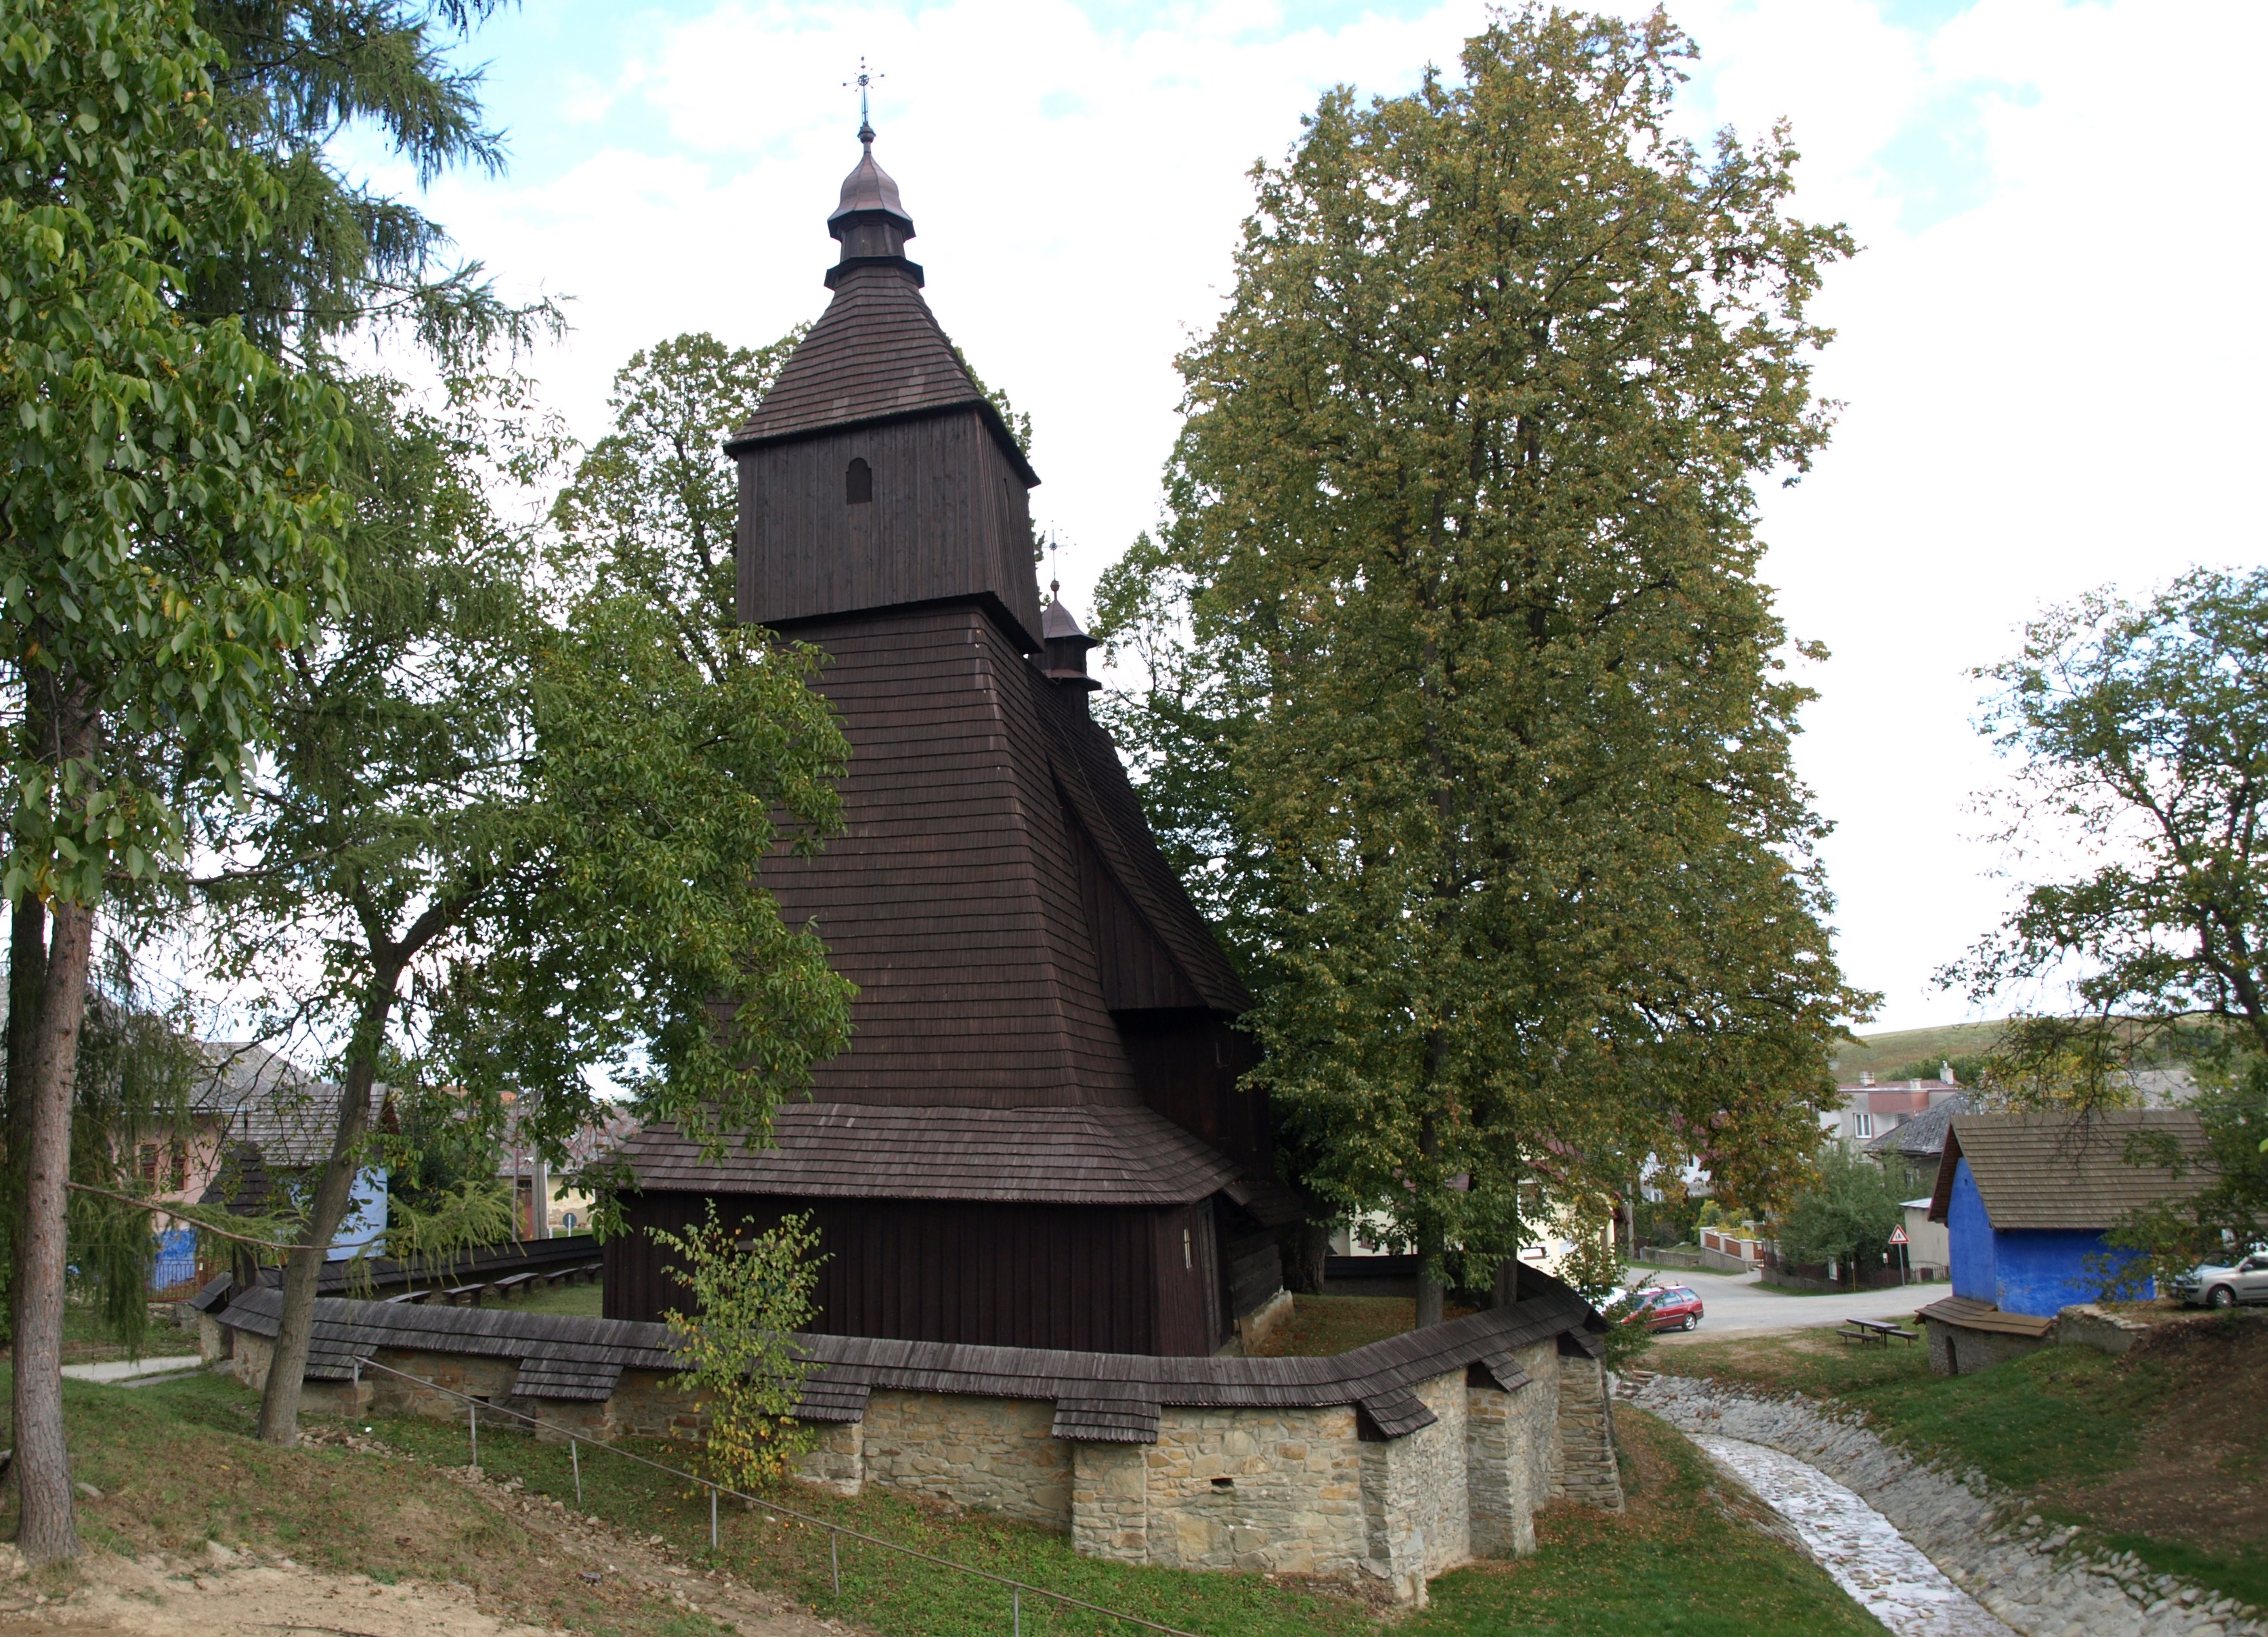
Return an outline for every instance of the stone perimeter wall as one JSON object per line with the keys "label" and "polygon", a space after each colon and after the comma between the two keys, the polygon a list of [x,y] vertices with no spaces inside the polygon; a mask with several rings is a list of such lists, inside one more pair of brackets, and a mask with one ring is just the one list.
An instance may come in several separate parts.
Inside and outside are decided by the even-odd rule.
{"label": "stone perimeter wall", "polygon": [[[986,1510],[1069,1532],[1081,1556],[1191,1570],[1227,1569],[1381,1581],[1395,1600],[1423,1604],[1427,1580],[1479,1556],[1513,1556],[1535,1551],[1534,1513],[1559,1498],[1620,1511],[1607,1378],[1602,1363],[1547,1340],[1513,1354],[1528,1383],[1507,1394],[1480,1369],[1460,1368],[1416,1384],[1436,1423],[1395,1440],[1375,1436],[1353,1406],[1210,1409],[1164,1406],[1154,1444],[1074,1442],[1052,1437],[1053,1402],[875,1390],[861,1422],[822,1425],[800,1475],[837,1493],[854,1496],[867,1486]],[[416,1380],[371,1370],[359,1383],[306,1383],[304,1412],[351,1415],[368,1409],[463,1420],[467,1409],[443,1387],[541,1418],[538,1438],[699,1437],[700,1408],[652,1372],[630,1371],[603,1404],[512,1400],[516,1366],[506,1360],[383,1349],[376,1360]],[[263,1387],[271,1349],[264,1338],[233,1332],[234,1373],[250,1387]]]}

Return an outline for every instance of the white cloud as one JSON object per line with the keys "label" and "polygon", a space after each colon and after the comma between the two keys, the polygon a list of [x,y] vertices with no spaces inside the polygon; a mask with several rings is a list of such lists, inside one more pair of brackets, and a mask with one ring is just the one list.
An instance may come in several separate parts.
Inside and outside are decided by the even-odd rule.
{"label": "white cloud", "polygon": [[[2112,579],[2139,587],[2192,560],[2258,561],[2264,543],[2246,459],[2262,438],[2263,322],[2248,291],[2262,244],[2248,122],[2268,11],[2233,0],[2172,13],[2154,4],[1984,0],[1927,36],[1890,26],[1867,0],[1697,0],[1675,12],[1705,48],[1685,113],[1697,138],[1727,121],[1750,136],[1785,114],[1802,151],[1800,211],[1852,224],[1866,251],[1832,276],[1820,311],[1842,334],[1821,367],[1822,389],[1848,403],[1835,444],[1802,485],[1766,497],[1767,568],[1793,630],[1832,647],[1802,748],[1803,770],[1840,830],[1828,853],[1852,977],[1888,992],[1887,1027],[1959,1014],[1926,976],[1990,923],[1999,895],[1963,799],[1998,773],[1971,731],[1968,666],[1998,657],[2039,601]],[[1108,29],[1062,1],[956,0],[914,11],[729,4],[687,20],[653,19],[622,62],[563,62],[544,108],[497,107],[506,120],[605,132],[569,164],[536,153],[528,181],[447,180],[432,210],[512,285],[572,293],[576,338],[543,369],[574,424],[596,430],[610,372],[636,346],[691,328],[756,343],[821,310],[826,214],[856,153],[846,78],[862,51],[880,68],[878,155],[902,185],[938,313],[983,374],[1035,417],[1038,512],[1073,542],[1064,576],[1075,598],[1155,509],[1157,475],[1174,431],[1173,353],[1217,312],[1255,159],[1280,157],[1323,85],[1403,91],[1428,62],[1450,66],[1483,8],[1454,0],[1420,16],[1285,29],[1298,10],[1265,4],[1172,9],[1154,24]]]}

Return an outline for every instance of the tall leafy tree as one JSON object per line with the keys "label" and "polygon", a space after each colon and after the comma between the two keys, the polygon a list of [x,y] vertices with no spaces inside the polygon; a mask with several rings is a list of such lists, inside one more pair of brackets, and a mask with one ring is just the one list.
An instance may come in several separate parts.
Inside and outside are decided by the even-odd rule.
{"label": "tall leafy tree", "polygon": [[1837,1021],[1862,1007],[1832,960],[1813,845],[1822,830],[1789,764],[1801,689],[1780,674],[1786,636],[1756,575],[1756,482],[1771,469],[1800,470],[1828,434],[1808,359],[1827,336],[1807,314],[1823,268],[1851,249],[1846,235],[1786,215],[1794,154],[1785,134],[1699,153],[1665,128],[1690,45],[1659,13],[1642,25],[1533,7],[1498,18],[1462,52],[1463,77],[1363,106],[1346,90],[1325,96],[1285,166],[1260,168],[1228,312],[1181,361],[1187,392],[1163,534],[1115,570],[1104,600],[1116,644],[1144,645],[1164,687],[1117,719],[1140,753],[1197,752],[1158,814],[1267,970],[1254,1023],[1269,1053],[1262,1073],[1307,1154],[1307,1182],[1344,1208],[1382,1212],[1425,1257],[1420,1320],[1438,1318],[1445,1274],[1477,1280],[1516,1244],[1522,1209],[1602,1213],[1647,1154],[1699,1154],[1742,1199],[1768,1202],[1808,1162]]}
{"label": "tall leafy tree", "polygon": [[9,737],[6,891],[13,908],[10,1106],[18,1204],[12,1281],[14,1451],[22,1506],[18,1545],[34,1564],[77,1552],[59,1392],[72,1098],[98,906],[121,884],[149,881],[181,846],[181,812],[206,788],[236,786],[276,665],[336,587],[331,476],[343,430],[334,393],[280,369],[232,319],[201,324],[183,313],[192,268],[256,247],[282,192],[266,160],[232,146],[213,114],[215,48],[181,4],[158,0],[9,0],[0,14],[0,426],[11,481],[0,500],[0,645],[18,713]]}
{"label": "tall leafy tree", "polygon": [[[2023,1021],[2012,1039],[2039,1043],[2051,1072],[2034,1077],[2045,1094],[2029,1100],[2085,1111],[2124,1101],[2125,1066],[2140,1052],[2194,1058],[2206,1092],[2196,1103],[2211,1154],[2200,1191],[2139,1214],[2123,1239],[2154,1254],[2161,1272],[2268,1231],[2268,571],[2195,568],[2148,597],[2131,601],[2108,587],[2047,611],[2028,626],[2017,653],[1977,675],[1993,685],[1979,725],[2017,764],[2001,837],[2022,856],[2078,857],[2074,868],[2026,885],[2003,925],[1940,975],[1984,999],[2019,985],[2069,984],[2074,1006]],[[2171,1147],[2144,1144],[2135,1159],[2172,1163]]]}
{"label": "tall leafy tree", "polygon": [[376,1149],[371,1128],[379,1064],[460,1087],[475,1111],[517,1098],[520,1134],[563,1165],[566,1140],[593,1117],[592,1073],[609,1070],[646,1117],[762,1132],[773,1105],[845,1038],[849,994],[814,936],[785,926],[752,868],[777,844],[811,845],[836,818],[832,784],[845,748],[797,655],[728,640],[710,668],[680,651],[671,616],[641,596],[588,589],[563,608],[554,601],[532,532],[499,516],[497,494],[541,474],[545,448],[513,395],[468,385],[451,414],[427,412],[372,388],[357,403],[366,435],[346,479],[357,504],[345,539],[347,609],[293,653],[274,697],[275,739],[239,807],[213,813],[209,844],[225,866],[202,883],[218,972],[285,1010],[269,1027],[306,1026],[334,1043],[342,1091],[332,1146],[286,1271],[284,1312],[261,1414],[263,1438],[291,1442],[320,1271],[358,1170]]}
{"label": "tall leafy tree", "polygon": [[2070,977],[2081,1010],[2131,1037],[2134,1021],[2216,1020],[2234,1029],[2253,1052],[2268,1053],[2268,841],[2262,826],[2268,794],[2268,569],[2235,572],[2198,568],[2139,603],[2102,590],[2048,612],[2028,626],[2018,654],[1977,674],[1995,685],[1980,726],[2018,765],[2004,839],[2018,845],[2068,837],[2092,856],[2077,872],[2029,885],[2003,925],[1944,974],[1984,997],[2011,984]]}
{"label": "tall leafy tree", "polygon": [[613,427],[585,453],[554,506],[554,520],[565,543],[556,560],[568,582],[600,598],[629,598],[652,608],[670,622],[679,654],[710,673],[723,664],[734,623],[733,565],[737,502],[733,470],[719,447],[733,428],[747,419],[804,336],[800,326],[767,346],[753,350],[729,347],[706,332],[681,334],[634,354],[615,377],[609,402]]}

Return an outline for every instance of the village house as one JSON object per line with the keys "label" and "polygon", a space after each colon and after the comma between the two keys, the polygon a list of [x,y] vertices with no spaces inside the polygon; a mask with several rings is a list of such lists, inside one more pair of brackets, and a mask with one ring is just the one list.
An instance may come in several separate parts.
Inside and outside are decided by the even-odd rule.
{"label": "village house", "polygon": [[[2061,1310],[2114,1295],[2146,1300],[2156,1293],[2138,1251],[2110,1244],[2107,1235],[2132,1213],[2202,1187],[2205,1135],[2194,1113],[2188,1110],[2133,1110],[2088,1113],[1963,1115],[1951,1120],[1927,1214],[1947,1228],[1952,1294],[1921,1310],[1930,1334],[1933,1366],[1941,1374],[1963,1374],[2047,1343]],[[2160,1162],[2147,1144],[2169,1143],[2179,1161],[2173,1168]]]}

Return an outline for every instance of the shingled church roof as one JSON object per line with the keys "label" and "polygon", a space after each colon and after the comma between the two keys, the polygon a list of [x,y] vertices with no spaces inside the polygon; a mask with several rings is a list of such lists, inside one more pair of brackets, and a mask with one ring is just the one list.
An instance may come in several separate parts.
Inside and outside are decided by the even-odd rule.
{"label": "shingled church roof", "polygon": [[[835,296],[753,416],[725,445],[729,453],[764,443],[871,422],[967,408],[979,411],[1027,486],[1039,481],[999,414],[974,380],[921,294],[922,271],[899,252],[913,228],[899,201],[897,186],[873,159],[870,135],[861,163],[844,181],[842,204],[829,220],[830,232],[843,242],[843,258],[828,277]],[[871,241],[859,232],[873,219],[890,231]]]}
{"label": "shingled church roof", "polygon": [[814,854],[770,857],[762,875],[789,923],[814,929],[836,970],[857,985],[850,1048],[813,1069],[808,1101],[777,1111],[775,1148],[706,1157],[674,1126],[650,1126],[624,1147],[642,1188],[660,1191],[1144,1207],[1182,1206],[1221,1192],[1241,1204],[1268,1181],[1264,1095],[1236,1087],[1244,1058],[1226,1023],[1251,1004],[1236,972],[1158,848],[1108,735],[1086,714],[1086,636],[1059,601],[1042,615],[1024,487],[1035,480],[920,295],[920,270],[902,254],[913,224],[869,144],[828,225],[842,245],[829,306],[729,447],[742,464],[738,608],[828,651],[814,685],[829,700],[852,754],[839,786],[843,829]]}

